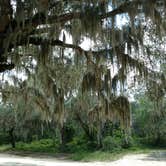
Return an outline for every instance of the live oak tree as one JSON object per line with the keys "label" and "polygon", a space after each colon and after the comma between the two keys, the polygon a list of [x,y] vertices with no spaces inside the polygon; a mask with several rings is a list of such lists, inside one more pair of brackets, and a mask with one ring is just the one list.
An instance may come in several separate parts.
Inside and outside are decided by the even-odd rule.
{"label": "live oak tree", "polygon": [[[71,0],[0,0],[0,73],[14,69],[27,75],[27,80],[21,83],[14,77],[15,88],[11,91],[12,87],[2,87],[3,97],[10,97],[9,101],[16,106],[19,98],[23,99],[27,106],[32,106],[43,113],[43,117],[47,120],[56,120],[63,132],[63,127],[68,115],[67,105],[71,103],[71,99],[75,96],[82,95],[77,104],[79,105],[78,109],[84,109],[93,126],[97,123],[98,129],[98,143],[101,144],[101,131],[103,123],[108,119],[112,121],[120,121],[122,127],[127,133],[130,126],[130,113],[128,100],[124,95],[124,90],[127,86],[127,81],[131,75],[131,72],[133,76],[131,82],[137,82],[141,80],[146,83],[147,87],[153,86],[158,91],[159,87],[165,94],[165,73],[155,70],[150,63],[152,62],[160,66],[160,60],[165,63],[165,56],[163,44],[165,40],[166,27],[165,12],[166,4],[164,0]],[[82,42],[88,40],[92,41],[91,48],[87,51],[80,46]],[[127,24],[119,27],[117,25],[117,19],[124,17],[128,22]],[[83,100],[86,95],[93,101],[93,104]],[[156,48],[151,39],[155,37],[155,43],[161,47]],[[72,42],[68,43],[71,38]]]}

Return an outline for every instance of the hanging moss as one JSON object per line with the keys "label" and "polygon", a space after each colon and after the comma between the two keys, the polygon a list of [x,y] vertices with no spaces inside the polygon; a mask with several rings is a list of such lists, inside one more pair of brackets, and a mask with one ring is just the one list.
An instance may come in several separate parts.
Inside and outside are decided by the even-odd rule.
{"label": "hanging moss", "polygon": [[[42,113],[42,119],[56,121],[62,127],[68,115],[66,105],[67,98],[77,98],[76,104],[78,113],[80,108],[84,111],[89,118],[89,122],[91,126],[96,125],[98,130],[98,138],[100,137],[102,124],[107,120],[111,120],[112,122],[119,121],[122,127],[126,129],[130,127],[130,116],[129,101],[123,96],[118,97],[116,91],[120,91],[118,85],[124,86],[129,72],[131,71],[137,74],[147,82],[147,86],[150,90],[151,96],[157,100],[165,94],[165,81],[159,84],[153,85],[151,79],[157,79],[147,60],[142,58],[149,56],[158,64],[158,60],[156,61],[156,55],[151,55],[155,48],[150,48],[144,51],[146,43],[144,41],[147,33],[154,37],[154,32],[160,36],[155,39],[156,43],[162,39],[162,34],[165,34],[166,25],[164,16],[165,11],[160,11],[156,6],[156,1],[128,1],[114,0],[110,1],[106,0],[70,1],[49,1],[45,0],[39,1],[29,0],[18,0],[16,6],[16,10],[13,14],[5,13],[0,19],[0,33],[1,31],[0,45],[3,49],[0,48],[0,58],[5,57],[6,62],[0,64],[0,72],[10,69],[17,66],[19,71],[26,71],[27,75],[27,82],[24,86],[19,80],[14,80],[15,86],[11,89],[19,92],[12,95],[3,93],[3,98],[12,102],[17,109],[32,110],[32,108]],[[123,27],[118,28],[116,24],[116,16],[122,14],[120,13],[129,15],[130,24]],[[95,46],[89,50],[85,51],[79,46],[85,38],[89,38]],[[72,43],[68,44],[66,33],[67,31],[72,37]],[[11,18],[7,17],[8,19],[3,25],[4,15],[9,14]],[[113,76],[111,72],[115,66],[117,70],[117,74]],[[107,11],[111,2],[112,6],[112,11]],[[141,20],[142,18],[147,20],[147,26]],[[58,40],[63,32],[63,37],[62,41]],[[142,11],[143,15],[140,19],[140,17]],[[160,81],[162,77],[157,77]],[[141,10],[138,9],[141,4]],[[34,41],[30,40],[34,37]],[[31,60],[25,56],[32,58]],[[17,105],[19,101],[21,105]],[[5,63],[11,61],[12,63]]]}

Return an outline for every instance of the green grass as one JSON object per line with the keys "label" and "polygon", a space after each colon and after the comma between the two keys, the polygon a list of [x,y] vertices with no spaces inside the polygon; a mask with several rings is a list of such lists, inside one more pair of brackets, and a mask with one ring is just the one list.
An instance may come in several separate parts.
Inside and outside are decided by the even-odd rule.
{"label": "green grass", "polygon": [[89,152],[85,151],[74,153],[71,155],[71,159],[73,160],[80,161],[87,161],[85,162],[92,161],[113,161],[118,159],[124,156],[124,155],[131,154],[148,153],[152,151],[152,149],[147,148],[143,147],[145,148],[138,147],[134,147],[132,148],[126,149],[122,149],[118,151],[108,152],[110,151],[103,152],[105,151],[99,151]]}
{"label": "green grass", "polygon": [[58,146],[57,148],[56,146],[53,141],[54,140],[48,139],[42,139],[44,140],[34,141],[30,143],[28,143],[18,142],[16,145],[16,146],[15,150],[20,151],[38,152],[49,153],[57,153]]}
{"label": "green grass", "polygon": [[87,161],[85,162],[94,161],[101,161],[114,160],[118,159],[119,155],[117,157],[117,153],[116,156],[114,153],[99,151],[89,152],[83,151],[85,152],[80,152],[72,154],[71,157],[72,160],[81,161]]}
{"label": "green grass", "polygon": [[[95,150],[91,151],[86,149],[82,150],[84,148],[77,148],[77,150],[75,152],[71,153],[68,155],[68,159],[80,161],[111,161],[116,160],[120,158],[125,155],[130,154],[149,153],[156,149],[153,147],[147,147],[139,145],[140,146],[136,146],[126,149],[121,149],[115,150],[111,152],[107,151]],[[45,154],[50,155],[50,156],[55,155],[55,156],[61,153],[60,149],[59,151],[59,146],[58,142],[56,143],[52,141],[54,140],[48,139],[43,139],[45,140],[34,141],[30,143],[26,143],[20,142],[16,143],[16,148],[14,149],[11,148],[11,146],[7,145],[0,146],[0,152],[8,151],[17,152],[21,154],[39,154],[37,153],[43,154],[41,153]]]}
{"label": "green grass", "polygon": [[0,152],[4,152],[12,149],[13,148],[9,145],[1,145],[0,148]]}

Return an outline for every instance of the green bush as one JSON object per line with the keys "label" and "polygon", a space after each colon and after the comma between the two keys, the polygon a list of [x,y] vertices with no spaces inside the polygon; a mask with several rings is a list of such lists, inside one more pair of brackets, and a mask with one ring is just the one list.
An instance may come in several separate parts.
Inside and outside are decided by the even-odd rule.
{"label": "green bush", "polygon": [[57,140],[55,145],[54,141],[51,139],[43,139],[38,141],[33,141],[30,143],[26,143],[20,142],[16,144],[16,149],[19,150],[29,151],[38,152],[48,152],[46,153],[52,152],[56,152],[58,148],[59,143],[58,145]]}
{"label": "green bush", "polygon": [[130,136],[126,137],[128,138],[123,137],[125,138],[122,138],[122,145],[121,143],[122,148],[129,148],[135,146],[137,146],[137,144],[135,140]]}
{"label": "green bush", "polygon": [[116,137],[106,136],[103,140],[103,150],[106,151],[112,151],[110,152],[115,151],[121,150],[122,146],[122,139],[118,137]]}
{"label": "green bush", "polygon": [[7,144],[10,142],[9,136],[8,135],[4,133],[0,133],[0,145]]}
{"label": "green bush", "polygon": [[68,142],[72,141],[73,138],[75,133],[74,127],[70,124],[67,125],[66,123],[64,126],[64,139],[67,144]]}
{"label": "green bush", "polygon": [[90,141],[85,137],[83,136],[76,136],[78,137],[74,137],[67,145],[67,148],[69,152],[76,152],[89,151],[93,150],[97,147],[96,142]]}
{"label": "green bush", "polygon": [[79,137],[75,137],[71,140],[73,141],[71,141],[67,144],[67,148],[70,152],[83,151],[87,149],[87,145],[85,139],[84,141],[81,137],[77,136]]}

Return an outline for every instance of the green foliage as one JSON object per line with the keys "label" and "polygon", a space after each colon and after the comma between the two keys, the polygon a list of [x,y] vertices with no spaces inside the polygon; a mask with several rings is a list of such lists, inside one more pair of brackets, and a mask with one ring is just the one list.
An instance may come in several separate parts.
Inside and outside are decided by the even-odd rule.
{"label": "green foliage", "polygon": [[0,145],[7,144],[10,142],[8,134],[5,133],[1,131],[0,134]]}
{"label": "green foliage", "polygon": [[111,152],[95,151],[92,152],[86,151],[83,152],[79,152],[72,154],[71,158],[72,160],[81,161],[87,161],[85,162],[89,161],[87,162],[92,161],[110,161],[118,159],[124,155],[121,153],[116,153],[118,152],[114,153]]}
{"label": "green foliage", "polygon": [[74,126],[73,128],[72,124],[66,124],[63,126],[64,130],[64,142],[68,143],[69,142],[72,140],[75,133]]}
{"label": "green foliage", "polygon": [[0,108],[0,130],[6,131],[7,132],[11,129],[16,127],[16,124],[15,113],[11,105],[2,105],[1,103]]}
{"label": "green foliage", "polygon": [[115,151],[119,151],[122,147],[122,139],[118,137],[114,137],[108,136],[104,138],[103,141],[103,150],[106,151],[111,151],[111,152]]}
{"label": "green foliage", "polygon": [[73,153],[76,152],[74,153],[78,152],[93,151],[95,148],[96,150],[97,144],[98,143],[89,140],[84,136],[77,136],[75,137],[74,137],[72,141],[67,144],[67,147],[68,151]]}
{"label": "green foliage", "polygon": [[52,153],[57,152],[58,148],[58,141],[56,141],[56,145],[52,139],[41,139],[43,140],[35,141],[30,142],[32,143],[28,143],[18,142],[16,145],[16,150],[30,151],[35,152],[39,152]]}
{"label": "green foliage", "polygon": [[[97,150],[96,152],[96,150],[91,152],[87,151],[80,151],[82,152],[77,151],[77,152],[72,154],[71,157],[72,160],[83,161],[111,161],[116,160],[124,156],[124,155],[131,154],[148,153],[153,151],[155,149],[148,148],[150,147],[140,146],[142,147],[134,146],[136,147],[132,147],[128,149],[122,149],[111,152],[109,151],[103,151]],[[157,150],[156,148],[155,151]]]}
{"label": "green foliage", "polygon": [[137,103],[133,104],[132,103],[133,121],[133,135],[137,137],[138,142],[142,143],[143,144],[161,146],[166,146],[166,127],[165,129],[166,121],[166,102],[164,98],[161,104],[156,107],[155,101],[150,100],[146,95],[139,95],[137,99]]}
{"label": "green foliage", "polygon": [[[166,102],[165,98],[166,88],[166,75],[164,67],[165,61],[165,37],[166,33],[165,18],[165,10],[166,5],[158,6],[157,1],[143,0],[139,1],[115,0],[98,0],[64,1],[46,0],[42,1],[26,0],[20,0],[15,5],[11,5],[12,1],[2,1],[3,10],[0,19],[0,72],[16,67],[18,73],[14,76],[10,77],[10,81],[2,81],[1,88],[1,93],[3,105],[0,109],[0,144],[9,142],[22,141],[17,144],[17,150],[22,150],[48,152],[55,152],[59,151],[77,153],[81,156],[77,158],[84,158],[86,152],[93,157],[90,151],[94,151],[98,148],[108,152],[103,152],[102,155],[106,155],[110,152],[117,152],[132,146],[134,141],[154,145],[166,145]],[[139,93],[136,103],[132,109],[133,121],[133,140],[129,132],[131,118],[130,117],[131,113],[128,99],[125,95],[126,84],[129,83],[136,85],[141,82],[145,82],[148,93],[142,96]],[[128,23],[124,26],[118,27],[117,22],[117,15],[121,18],[127,16]],[[91,42],[89,50],[84,50],[82,43],[89,39]],[[18,77],[19,72],[26,77],[24,81]],[[102,153],[98,151],[93,155],[98,156]],[[157,70],[153,67],[152,63],[157,64]],[[6,135],[10,134],[10,139]],[[145,19],[147,24],[145,27]],[[69,41],[71,37],[71,44]],[[133,78],[130,79],[131,74]]]}
{"label": "green foliage", "polygon": [[[77,149],[75,149],[71,152],[72,151],[67,151],[65,152],[70,152],[70,156],[68,153],[68,157],[73,160],[82,161],[109,161],[116,160],[127,154],[140,153],[148,153],[152,151],[153,149],[156,152],[157,149],[151,147],[143,146],[135,146],[125,149],[119,148],[121,149],[115,149],[112,151],[103,151],[95,149],[96,148],[89,150],[88,146],[92,147],[92,145],[84,142],[82,142],[86,139],[81,139],[83,140],[79,142],[77,138],[77,142],[82,145],[82,147],[81,147],[76,144],[77,145],[74,144],[70,145],[76,148],[77,146]],[[60,149],[59,148],[59,144],[60,144],[58,140],[56,140],[56,145],[53,145],[53,141],[49,139],[42,139],[44,140],[34,141],[30,143],[25,143],[21,142],[17,143],[16,149],[12,149],[11,146],[7,145],[0,146],[0,152],[2,152],[10,150],[16,151],[18,153],[20,152],[21,154],[25,152],[29,152],[33,154],[34,153],[40,152],[41,153],[46,153],[51,155],[55,155],[61,153]],[[83,149],[83,144],[85,147],[87,144],[87,149],[85,148],[84,147]]]}
{"label": "green foliage", "polygon": [[[159,12],[156,1],[143,1],[138,2],[132,1],[85,0],[77,1],[42,1],[24,0],[15,4],[15,9],[11,10],[14,6],[10,4],[13,1],[9,1],[8,6],[3,0],[4,10],[7,18],[14,18],[7,21],[5,25],[0,22],[0,31],[2,34],[0,40],[0,56],[2,69],[7,62],[11,62],[12,66],[16,66],[18,71],[25,74],[26,79],[23,81],[16,76],[12,77],[13,85],[8,82],[4,82],[2,86],[2,96],[3,102],[12,106],[10,110],[0,111],[0,125],[7,131],[11,130],[12,134],[17,136],[18,140],[27,142],[44,138],[53,138],[57,137],[55,131],[58,127],[62,147],[74,151],[77,149],[89,149],[98,143],[98,147],[103,143],[103,149],[112,151],[119,148],[131,146],[131,141],[126,131],[130,126],[130,111],[129,102],[126,96],[121,96],[126,88],[125,83],[128,82],[131,72],[134,78],[132,82],[135,84],[141,78],[146,81],[147,87],[152,90],[151,95],[154,100],[165,96],[165,75],[160,76],[149,64],[153,61],[158,64],[160,59],[153,55],[148,55],[159,50],[154,47],[162,42],[156,34],[165,34],[164,21],[165,10]],[[147,102],[143,100],[139,103],[143,108],[138,108],[140,115],[135,112],[135,133],[139,136],[153,138],[157,141],[164,137],[165,131],[165,119],[153,110],[150,104],[144,103]],[[109,131],[103,131],[103,124],[108,120],[114,123],[120,123],[121,127],[126,133],[123,134],[119,131],[114,132],[114,127],[108,127]],[[128,24],[119,28],[117,24],[116,15],[123,16],[128,15]],[[84,50],[81,45],[86,39],[90,39],[91,46],[89,50]],[[151,43],[149,35],[155,37],[157,42],[152,41],[154,48],[144,45],[143,40],[146,39],[146,43]],[[89,139],[79,138],[77,132],[84,132]],[[68,121],[70,118],[76,123],[79,127],[73,127]],[[65,40],[71,36],[71,43]],[[163,54],[163,48],[160,48],[159,53]],[[148,26],[143,25],[146,18]],[[46,134],[47,129],[52,132]],[[151,9],[147,7],[147,2]],[[142,14],[139,12],[140,6]],[[48,123],[51,127],[47,128]],[[111,6],[112,12],[109,11]]]}

